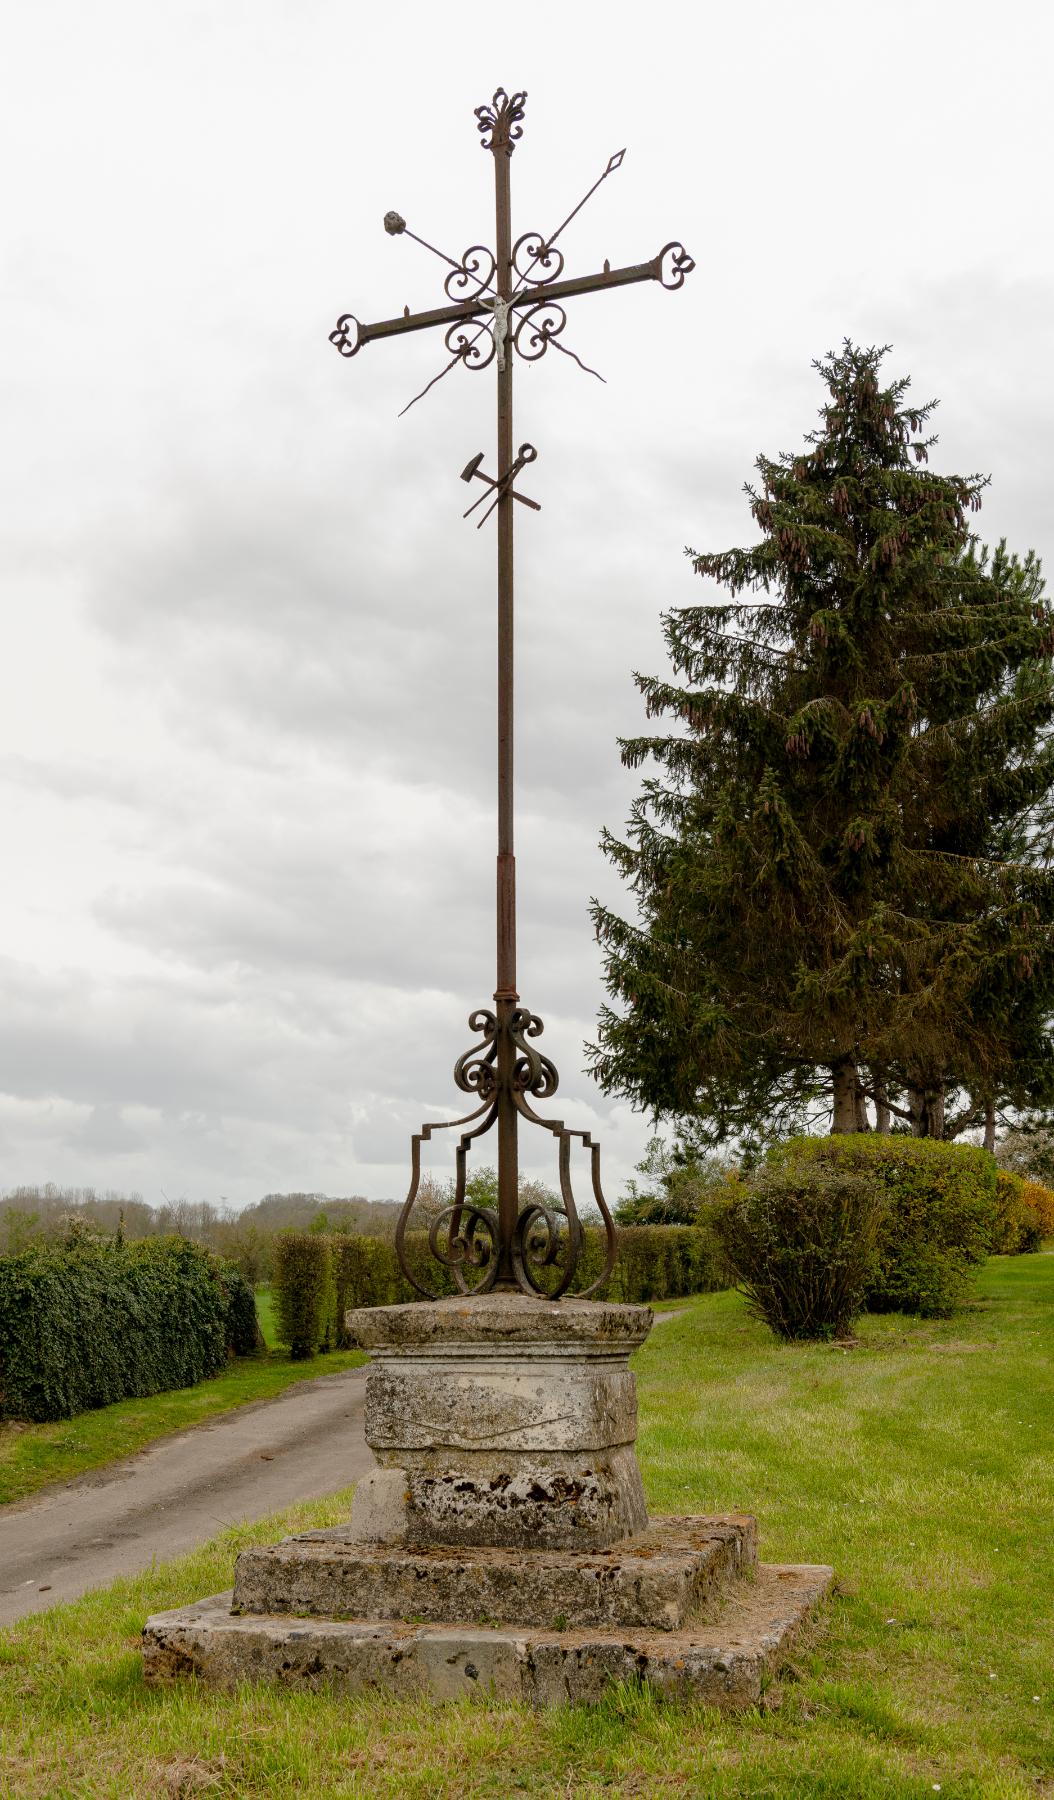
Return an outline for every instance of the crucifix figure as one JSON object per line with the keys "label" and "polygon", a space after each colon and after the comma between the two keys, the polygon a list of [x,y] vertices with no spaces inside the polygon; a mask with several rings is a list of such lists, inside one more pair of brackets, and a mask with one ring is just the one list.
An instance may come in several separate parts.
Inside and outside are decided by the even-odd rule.
{"label": "crucifix figure", "polygon": [[[547,238],[533,231],[511,239],[510,158],[522,132],[526,95],[498,89],[491,103],[475,109],[483,148],[493,155],[496,204],[495,250],[474,244],[458,262],[416,235],[396,211],[384,216],[389,235],[408,235],[449,265],[444,288],[451,304],[370,324],[344,313],[329,340],[349,359],[374,339],[443,327],[449,360],[416,400],[459,364],[474,371],[497,365],[497,457],[494,477],[482,471],[482,452],[463,471],[463,480],[486,483],[487,516],[498,511],[497,971],[493,1007],[472,1012],[468,1027],[481,1040],[459,1059],[453,1075],[457,1086],[478,1104],[461,1119],[425,1125],[412,1139],[412,1180],[395,1235],[401,1266],[419,1293],[432,1294],[407,1256],[406,1231],[421,1183],[421,1146],[438,1130],[459,1129],[454,1203],[430,1223],[429,1246],[463,1293],[482,1293],[496,1286],[554,1298],[567,1291],[582,1253],[583,1233],[571,1182],[571,1147],[575,1138],[590,1151],[592,1190],[606,1233],[605,1264],[587,1293],[605,1281],[615,1261],[615,1231],[600,1183],[599,1148],[589,1134],[538,1113],[531,1102],[550,1099],[559,1086],[556,1066],[535,1047],[543,1021],[521,1004],[516,984],[516,912],[513,825],[513,541],[515,500],[539,510],[514,484],[538,453],[527,443],[514,450],[512,394],[514,356],[536,361],[552,346],[587,367],[560,339],[566,324],[565,300],[650,279],[669,289],[680,288],[695,264],[679,242],[670,242],[649,262],[563,280],[564,257],[556,241],[604,181],[621,166],[625,151],[616,152],[582,201]],[[520,1120],[549,1130],[557,1140],[561,1206],[519,1203],[518,1130]],[[498,1208],[474,1204],[466,1198],[467,1156],[473,1142],[497,1126]]]}

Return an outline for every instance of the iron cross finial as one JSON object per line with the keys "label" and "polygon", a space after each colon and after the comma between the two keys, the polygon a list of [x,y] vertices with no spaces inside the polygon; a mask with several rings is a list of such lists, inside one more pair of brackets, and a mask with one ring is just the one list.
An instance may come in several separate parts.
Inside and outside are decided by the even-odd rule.
{"label": "iron cross finial", "polygon": [[500,86],[495,92],[491,103],[476,108],[477,128],[481,135],[481,147],[510,157],[517,141],[522,137],[522,121],[525,115],[526,91],[509,94]]}

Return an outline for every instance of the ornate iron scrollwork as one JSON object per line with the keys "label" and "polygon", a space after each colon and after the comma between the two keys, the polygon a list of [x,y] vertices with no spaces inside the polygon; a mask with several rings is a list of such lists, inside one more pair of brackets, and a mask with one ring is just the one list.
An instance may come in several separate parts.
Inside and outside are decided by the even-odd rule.
{"label": "ornate iron scrollwork", "polygon": [[664,246],[655,260],[660,270],[659,278],[661,285],[669,290],[675,290],[682,287],[687,276],[693,272],[696,266],[695,261],[679,242],[673,241]]}
{"label": "ornate iron scrollwork", "polygon": [[[353,357],[361,347],[362,342],[360,321],[353,314],[347,313],[339,318],[333,332],[329,334],[328,341],[334,345],[342,356],[348,358]],[[350,329],[353,325],[356,332],[353,340]]]}
{"label": "ornate iron scrollwork", "polygon": [[521,91],[510,95],[500,86],[493,95],[492,102],[474,109],[482,147],[486,150],[502,151],[510,156],[516,143],[522,136],[522,121],[525,115],[526,91]]}
{"label": "ornate iron scrollwork", "polygon": [[[522,286],[537,286],[560,279],[564,266],[564,255],[537,232],[528,232],[517,240],[512,251],[512,268]],[[538,274],[533,273],[536,268],[540,270]]]}
{"label": "ornate iron scrollwork", "polygon": [[466,368],[476,371],[484,369],[493,361],[496,353],[494,338],[488,329],[457,321],[448,328],[445,334],[446,347],[455,360],[461,360]]}
{"label": "ornate iron scrollwork", "polygon": [[449,298],[454,302],[474,299],[491,288],[496,270],[496,262],[493,252],[486,246],[472,245],[464,253],[460,264],[445,277],[444,288]]}
{"label": "ornate iron scrollwork", "polygon": [[[405,307],[402,316],[365,325],[345,312],[329,339],[343,357],[351,358],[368,342],[407,331],[436,327],[444,329],[448,361],[402,409],[401,417],[458,365],[477,372],[496,362],[499,377],[505,374],[512,350],[528,361],[540,360],[551,344],[589,374],[605,379],[561,339],[567,322],[562,300],[633,282],[655,280],[668,289],[679,289],[696,264],[680,242],[670,241],[652,261],[614,270],[606,260],[600,273],[584,279],[562,280],[566,258],[557,241],[606,179],[622,166],[625,150],[616,151],[583,197],[552,233],[532,231],[519,235],[500,269],[496,250],[480,244],[470,246],[459,261],[414,232],[396,209],[384,214],[384,230],[392,237],[407,236],[448,265],[443,287],[450,306],[413,314]],[[507,158],[523,134],[526,92],[496,89],[491,102],[474,109],[483,148]],[[508,243],[512,231],[506,177],[497,183],[504,196],[504,224],[495,243]]]}
{"label": "ornate iron scrollwork", "polygon": [[513,337],[513,347],[524,360],[539,360],[551,346],[568,356],[585,372],[593,375],[603,382],[605,378],[585,363],[575,352],[558,340],[566,325],[566,311],[558,301],[539,299],[523,309],[518,315]]}
{"label": "ornate iron scrollwork", "polygon": [[[579,1268],[585,1237],[572,1185],[571,1152],[575,1139],[590,1153],[592,1195],[605,1233],[605,1261],[598,1277],[575,1297],[591,1295],[609,1278],[616,1257],[616,1230],[600,1184],[600,1149],[588,1133],[537,1113],[531,1100],[548,1100],[558,1091],[559,1077],[555,1064],[534,1045],[544,1028],[541,1017],[517,1006],[502,1025],[493,1011],[480,1008],[469,1016],[469,1027],[481,1040],[462,1054],[454,1068],[456,1087],[481,1101],[472,1112],[451,1121],[426,1123],[412,1139],[412,1178],[396,1229],[396,1249],[401,1268],[415,1290],[432,1299],[438,1292],[426,1285],[420,1265],[408,1255],[407,1234],[421,1186],[421,1147],[436,1131],[462,1129],[455,1154],[454,1200],[428,1223],[428,1248],[435,1261],[452,1275],[456,1288],[464,1294],[482,1294],[494,1287],[505,1247],[512,1278],[523,1293],[556,1300],[569,1289]],[[558,1140],[559,1203],[532,1199],[519,1211],[510,1245],[503,1246],[497,1211],[467,1199],[467,1160],[470,1147],[496,1124],[505,1086],[498,1068],[499,1035],[504,1029],[509,1035],[512,1050],[508,1097],[521,1119],[549,1131]]]}
{"label": "ornate iron scrollwork", "polygon": [[496,1091],[497,1084],[495,1071],[497,1026],[495,1014],[488,1009],[477,1009],[469,1016],[468,1027],[474,1034],[482,1034],[483,1042],[464,1052],[455,1065],[454,1074],[455,1083],[463,1092],[477,1094],[484,1100],[490,1100]]}
{"label": "ornate iron scrollwork", "polygon": [[555,301],[541,300],[519,313],[514,334],[514,346],[519,355],[526,360],[536,360],[544,355],[550,344],[565,328],[567,316],[564,307]]}

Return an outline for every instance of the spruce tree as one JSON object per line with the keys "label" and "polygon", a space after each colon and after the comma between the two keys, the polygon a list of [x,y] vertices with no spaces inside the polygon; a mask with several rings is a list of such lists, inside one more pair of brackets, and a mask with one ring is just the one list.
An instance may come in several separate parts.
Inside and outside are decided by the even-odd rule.
{"label": "spruce tree", "polygon": [[649,769],[623,839],[605,833],[604,848],[636,897],[636,920],[593,905],[612,1003],[602,1011],[593,1068],[603,1086],[695,1129],[702,1143],[793,1122],[825,1092],[837,1131],[867,1127],[866,1098],[874,1100],[880,1130],[901,1113],[920,1134],[945,1132],[944,1095],[958,1088],[980,1117],[999,1100],[1035,1104],[1049,1079],[1054,998],[1054,881],[1033,828],[1054,789],[1054,621],[1035,558],[980,551],[970,528],[986,482],[930,470],[929,406],[909,403],[907,379],[881,383],[883,351],[850,345],[815,366],[829,389],[819,425],[800,454],[758,459],[759,484],[745,489],[761,540],[747,548],[688,556],[727,596],[669,613],[663,623],[675,679],[636,677],[651,717],[664,719],[665,732],[622,742],[624,763]]}

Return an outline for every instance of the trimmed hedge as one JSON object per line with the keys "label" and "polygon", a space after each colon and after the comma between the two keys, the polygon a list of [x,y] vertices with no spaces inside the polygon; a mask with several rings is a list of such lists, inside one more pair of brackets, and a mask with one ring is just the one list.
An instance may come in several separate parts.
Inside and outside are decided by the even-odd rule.
{"label": "trimmed hedge", "polygon": [[[618,1256],[612,1274],[601,1292],[605,1300],[627,1303],[646,1303],[728,1288],[729,1278],[715,1237],[709,1226],[641,1226],[618,1229]],[[579,1291],[597,1278],[604,1263],[604,1234],[600,1228],[586,1228],[586,1243],[571,1291]]]}
{"label": "trimmed hedge", "polygon": [[218,1266],[220,1284],[225,1296],[227,1309],[227,1350],[233,1356],[251,1356],[264,1349],[265,1345],[256,1309],[255,1290],[236,1263],[227,1259],[221,1259]]}
{"label": "trimmed hedge", "polygon": [[[226,1362],[231,1322],[231,1276],[208,1251],[181,1238],[30,1249],[0,1260],[0,1414],[36,1421],[64,1418],[123,1399],[188,1386],[218,1372]],[[235,1306],[240,1320],[243,1301]]]}
{"label": "trimmed hedge", "polygon": [[[728,1287],[714,1233],[706,1227],[643,1226],[622,1228],[618,1233],[619,1259],[602,1292],[607,1300],[644,1303]],[[328,1311],[320,1266],[314,1278],[319,1289],[318,1312],[320,1332],[332,1317],[335,1342],[341,1347],[347,1343],[343,1322],[347,1309],[401,1303],[421,1298],[399,1268],[393,1238],[334,1235],[326,1239],[312,1238],[332,1246],[332,1316]],[[457,1291],[453,1278],[430,1257],[425,1231],[407,1234],[407,1256],[427,1286],[445,1295]],[[572,1292],[590,1286],[603,1268],[604,1234],[599,1228],[586,1226],[584,1246]]]}
{"label": "trimmed hedge", "polygon": [[867,1291],[867,1307],[875,1312],[898,1311],[929,1317],[947,1317],[966,1297],[974,1271],[990,1253],[997,1221],[996,1168],[994,1158],[981,1148],[901,1135],[841,1134],[823,1138],[795,1137],[770,1153],[769,1161],[777,1166],[788,1160],[815,1161],[833,1169],[872,1177],[883,1189],[887,1208],[878,1236],[875,1276]]}
{"label": "trimmed hedge", "polygon": [[331,1237],[328,1233],[286,1231],[276,1235],[273,1247],[272,1293],[276,1331],[280,1342],[287,1345],[293,1359],[305,1359],[329,1347],[334,1315],[331,1262]]}

